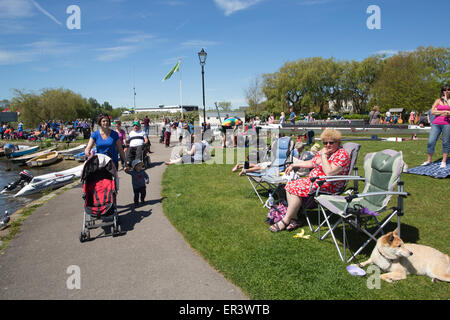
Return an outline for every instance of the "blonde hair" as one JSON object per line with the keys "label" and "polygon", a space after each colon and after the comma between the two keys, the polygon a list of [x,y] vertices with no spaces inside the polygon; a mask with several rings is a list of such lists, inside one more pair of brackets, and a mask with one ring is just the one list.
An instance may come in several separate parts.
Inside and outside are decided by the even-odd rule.
{"label": "blonde hair", "polygon": [[320,136],[321,140],[329,140],[336,141],[340,146],[342,138],[342,137],[341,133],[337,130],[333,129],[325,129]]}

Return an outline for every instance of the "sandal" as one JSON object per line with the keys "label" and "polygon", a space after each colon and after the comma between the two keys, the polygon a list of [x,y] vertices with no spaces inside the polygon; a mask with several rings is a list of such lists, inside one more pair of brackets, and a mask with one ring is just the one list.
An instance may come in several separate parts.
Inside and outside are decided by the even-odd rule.
{"label": "sandal", "polygon": [[[280,221],[274,224],[270,227],[270,231],[274,232],[278,232],[284,230],[289,225],[282,220],[280,220]],[[285,228],[281,229],[278,224],[281,222],[284,226],[284,227]],[[272,228],[274,227],[275,229]]]}
{"label": "sandal", "polygon": [[287,231],[291,231],[296,229],[300,227],[301,227],[301,223],[296,219],[292,218],[289,224],[286,228]]}

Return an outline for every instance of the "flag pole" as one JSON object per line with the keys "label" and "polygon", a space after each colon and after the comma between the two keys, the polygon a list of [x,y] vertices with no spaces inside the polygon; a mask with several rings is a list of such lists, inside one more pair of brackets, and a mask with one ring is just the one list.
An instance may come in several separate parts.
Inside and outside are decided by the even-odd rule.
{"label": "flag pole", "polygon": [[180,64],[179,68],[180,76],[180,101],[181,113],[181,117],[184,118],[183,111],[182,94],[182,79],[181,62],[181,57],[180,60]]}

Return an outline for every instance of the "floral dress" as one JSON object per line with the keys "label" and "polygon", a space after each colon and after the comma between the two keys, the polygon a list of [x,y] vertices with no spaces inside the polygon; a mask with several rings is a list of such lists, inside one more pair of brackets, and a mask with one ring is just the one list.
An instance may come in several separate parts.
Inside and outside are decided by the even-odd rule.
{"label": "floral dress", "polygon": [[[286,191],[294,195],[301,197],[307,197],[310,191],[311,182],[310,178],[320,176],[326,176],[322,168],[322,164],[317,162],[320,160],[320,155],[318,152],[312,160],[314,166],[310,173],[308,178],[299,179],[288,182],[285,188]],[[347,175],[350,168],[350,164],[351,160],[347,151],[341,147],[328,158],[330,165],[335,165],[344,169],[338,175]],[[343,187],[345,182],[343,181],[337,181],[335,182],[326,182],[322,185],[321,190],[328,192],[333,193]],[[318,182],[314,182],[313,188],[314,190],[319,187],[317,183]],[[316,181],[322,180],[324,179],[318,179]]]}

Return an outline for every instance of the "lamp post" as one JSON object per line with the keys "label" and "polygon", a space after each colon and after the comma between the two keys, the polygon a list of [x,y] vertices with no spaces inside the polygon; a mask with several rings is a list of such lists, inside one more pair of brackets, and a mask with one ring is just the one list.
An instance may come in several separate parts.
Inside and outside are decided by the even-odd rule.
{"label": "lamp post", "polygon": [[203,101],[203,114],[204,118],[203,127],[203,132],[207,131],[206,130],[206,123],[205,100],[205,96],[204,77],[204,66],[206,62],[207,53],[205,52],[203,48],[202,49],[198,54],[199,58],[201,67],[202,67],[202,83]]}

